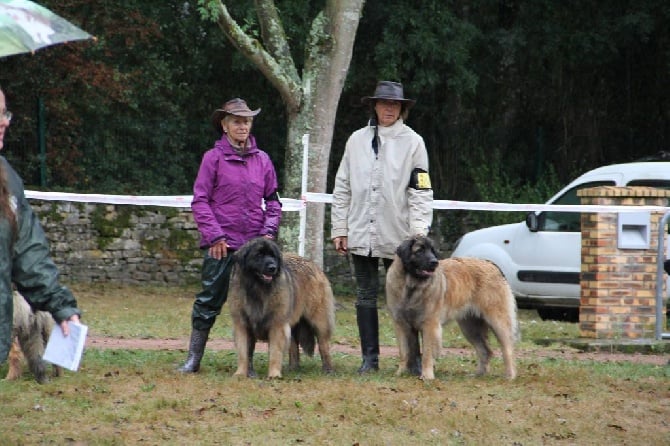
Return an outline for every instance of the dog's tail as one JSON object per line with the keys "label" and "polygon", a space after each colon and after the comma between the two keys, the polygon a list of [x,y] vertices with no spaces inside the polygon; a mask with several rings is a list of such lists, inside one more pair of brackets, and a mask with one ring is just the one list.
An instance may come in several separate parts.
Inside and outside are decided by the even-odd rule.
{"label": "dog's tail", "polygon": [[508,314],[510,315],[511,319],[510,323],[513,330],[513,338],[516,343],[521,342],[521,330],[518,318],[518,311],[516,303],[516,300],[508,284],[507,286],[507,294]]}
{"label": "dog's tail", "polygon": [[310,324],[303,318],[292,328],[292,335],[305,354],[311,357],[314,355],[315,347],[316,332]]}

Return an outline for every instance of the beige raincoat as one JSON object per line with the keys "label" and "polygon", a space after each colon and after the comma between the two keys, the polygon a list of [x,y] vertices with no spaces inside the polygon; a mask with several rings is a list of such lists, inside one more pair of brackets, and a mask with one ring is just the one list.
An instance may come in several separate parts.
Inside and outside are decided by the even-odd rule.
{"label": "beige raincoat", "polygon": [[[374,127],[369,125],[354,132],[349,139],[335,179],[331,217],[332,229],[331,238],[347,236],[348,252],[358,255],[386,258],[392,258],[399,244],[408,237],[418,234],[427,235],[432,221],[433,194],[428,176],[428,156],[423,138],[400,120],[389,127],[378,127],[379,143],[378,155],[374,153],[372,146]],[[416,168],[426,172],[420,176],[419,186],[410,187],[410,181]]]}

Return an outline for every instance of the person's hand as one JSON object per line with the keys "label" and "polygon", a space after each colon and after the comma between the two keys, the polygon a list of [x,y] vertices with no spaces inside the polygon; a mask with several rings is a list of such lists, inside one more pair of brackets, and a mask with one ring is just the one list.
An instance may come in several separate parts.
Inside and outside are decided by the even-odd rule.
{"label": "person's hand", "polygon": [[227,256],[227,250],[228,246],[225,240],[221,239],[216,243],[209,248],[209,255],[213,258],[219,260],[222,258]]}
{"label": "person's hand", "polygon": [[270,234],[267,234],[263,235],[264,238],[269,240],[273,240],[276,238],[272,235]]}
{"label": "person's hand", "polygon": [[333,239],[334,244],[335,248],[338,253],[343,255],[347,253],[347,237],[345,236],[341,236]]}
{"label": "person's hand", "polygon": [[69,318],[69,319],[61,321],[60,326],[64,336],[67,337],[69,334],[69,328],[68,321],[71,321],[75,323],[79,323],[79,317],[76,313]]}

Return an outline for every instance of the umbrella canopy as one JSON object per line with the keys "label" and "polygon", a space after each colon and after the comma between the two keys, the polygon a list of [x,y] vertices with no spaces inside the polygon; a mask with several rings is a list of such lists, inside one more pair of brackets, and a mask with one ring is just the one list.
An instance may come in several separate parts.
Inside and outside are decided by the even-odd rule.
{"label": "umbrella canopy", "polygon": [[66,20],[47,9],[31,1],[25,0],[0,0],[0,57],[29,52],[33,53],[38,49],[48,46],[65,42],[93,38],[92,36]]}

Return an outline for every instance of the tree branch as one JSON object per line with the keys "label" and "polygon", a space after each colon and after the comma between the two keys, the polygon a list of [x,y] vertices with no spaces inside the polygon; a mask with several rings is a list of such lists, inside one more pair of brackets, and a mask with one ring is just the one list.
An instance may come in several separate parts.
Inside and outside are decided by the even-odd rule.
{"label": "tree branch", "polygon": [[[223,2],[219,1],[216,21],[226,36],[236,48],[256,66],[278,91],[290,111],[294,111],[299,109],[302,97],[302,91],[299,78],[292,60],[284,55],[277,59],[264,48],[261,42],[248,36],[232,17]],[[264,11],[271,8],[276,15],[276,9],[273,2],[261,0],[257,3],[264,3]],[[269,17],[263,18],[258,17],[265,23],[262,27],[267,29]],[[280,51],[276,43],[268,46],[276,52]],[[280,22],[279,29],[283,32]],[[273,33],[276,28],[272,27]]]}
{"label": "tree branch", "polygon": [[261,31],[261,36],[266,49],[278,62],[286,72],[291,73],[296,79],[299,77],[291,54],[290,49],[284,28],[278,12],[273,0],[255,0],[257,14]]}

